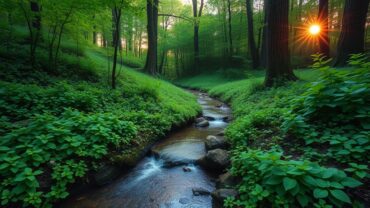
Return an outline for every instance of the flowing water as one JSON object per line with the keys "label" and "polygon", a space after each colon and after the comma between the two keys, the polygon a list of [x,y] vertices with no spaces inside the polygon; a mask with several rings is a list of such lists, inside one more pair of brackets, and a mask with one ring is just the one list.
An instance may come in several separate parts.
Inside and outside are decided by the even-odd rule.
{"label": "flowing water", "polygon": [[[108,185],[88,191],[77,196],[73,196],[64,203],[62,207],[71,208],[205,208],[212,207],[212,200],[211,196],[194,196],[192,192],[192,188],[202,188],[211,191],[215,189],[215,176],[196,165],[193,162],[206,154],[204,141],[207,136],[216,134],[225,128],[227,124],[223,119],[230,115],[230,109],[221,103],[201,93],[195,93],[198,97],[198,101],[202,108],[204,116],[211,120],[209,127],[203,128],[198,128],[193,125],[179,130],[169,135],[166,139],[162,140],[152,148],[156,156],[147,156],[133,169],[127,174],[119,178],[112,183]],[[189,167],[191,172],[184,172],[183,167]]]}

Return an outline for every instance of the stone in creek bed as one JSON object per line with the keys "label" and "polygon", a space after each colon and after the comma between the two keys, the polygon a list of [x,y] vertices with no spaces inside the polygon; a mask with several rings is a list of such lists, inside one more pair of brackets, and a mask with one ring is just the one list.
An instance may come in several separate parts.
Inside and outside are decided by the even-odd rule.
{"label": "stone in creek bed", "polygon": [[209,126],[209,122],[207,120],[203,120],[205,121],[202,121],[198,123],[196,123],[196,127],[208,127]]}
{"label": "stone in creek bed", "polygon": [[93,176],[95,181],[97,185],[101,186],[109,183],[113,180],[118,177],[121,172],[120,168],[116,166],[112,165],[103,165]]}
{"label": "stone in creek bed", "polygon": [[182,168],[184,172],[191,172],[191,169],[188,167],[184,167]]}
{"label": "stone in creek bed", "polygon": [[231,197],[235,197],[239,194],[238,193],[235,189],[218,189],[214,191],[211,194],[212,198],[218,202],[223,202],[226,198]]}
{"label": "stone in creek bed", "polygon": [[195,196],[210,195],[210,191],[207,190],[203,188],[197,187],[199,188],[193,188],[192,191],[193,195]]}
{"label": "stone in creek bed", "polygon": [[207,152],[206,156],[203,157],[196,162],[203,167],[203,168],[220,171],[224,170],[226,168],[230,165],[230,158],[229,153],[225,150],[219,149],[215,149]]}
{"label": "stone in creek bed", "polygon": [[241,178],[239,177],[233,176],[230,172],[226,172],[226,173],[220,175],[216,183],[216,187],[219,188],[235,187],[241,180]]}
{"label": "stone in creek bed", "polygon": [[186,198],[182,198],[178,201],[182,204],[188,204],[190,201],[190,199]]}
{"label": "stone in creek bed", "polygon": [[208,135],[206,139],[205,146],[207,150],[220,149],[227,149],[229,146],[225,139],[226,138],[221,137],[217,137],[212,135]]}
{"label": "stone in creek bed", "polygon": [[224,116],[222,120],[225,122],[227,122],[227,123],[232,121],[233,119],[233,117],[231,116],[226,116],[225,118]]}
{"label": "stone in creek bed", "polygon": [[204,117],[200,117],[195,119],[195,123],[199,123],[206,120]]}
{"label": "stone in creek bed", "polygon": [[205,119],[209,121],[215,121],[216,119],[216,118],[209,116],[204,116]]}
{"label": "stone in creek bed", "polygon": [[218,136],[224,136],[225,135],[225,131],[223,130],[219,132],[215,135]]}

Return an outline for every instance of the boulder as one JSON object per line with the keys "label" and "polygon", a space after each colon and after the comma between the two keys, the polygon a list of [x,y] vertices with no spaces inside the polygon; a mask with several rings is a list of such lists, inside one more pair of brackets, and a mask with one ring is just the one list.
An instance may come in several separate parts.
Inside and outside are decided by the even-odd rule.
{"label": "boulder", "polygon": [[215,121],[216,119],[216,118],[209,116],[204,116],[205,119],[209,121]]}
{"label": "boulder", "polygon": [[188,167],[184,167],[182,168],[184,172],[191,172],[191,169]]}
{"label": "boulder", "polygon": [[219,170],[220,171],[226,168],[230,165],[230,160],[229,153],[225,150],[219,149],[215,149],[207,152],[206,156],[203,157],[197,161],[198,164],[207,169],[215,170]]}
{"label": "boulder", "polygon": [[239,194],[238,193],[235,189],[218,189],[214,191],[211,194],[212,198],[216,201],[222,203],[226,198],[231,197],[235,197]]}
{"label": "boulder", "polygon": [[171,160],[164,158],[161,159],[164,161],[162,167],[165,168],[172,168],[178,166],[188,165],[188,164],[192,162],[185,160]]}
{"label": "boulder", "polygon": [[101,186],[109,183],[120,175],[121,171],[119,167],[112,165],[103,165],[95,174],[94,172],[93,178],[97,185]]}
{"label": "boulder", "polygon": [[227,117],[223,117],[223,121],[226,122],[230,122],[234,119],[233,118],[232,116],[225,116]]}
{"label": "boulder", "polygon": [[203,121],[202,121],[198,123],[195,124],[197,128],[198,127],[208,127],[209,125],[209,121],[205,120]]}
{"label": "boulder", "polygon": [[212,135],[208,135],[206,139],[205,146],[207,150],[220,149],[226,149],[228,148],[228,144],[224,138],[222,137],[217,137]]}
{"label": "boulder", "polygon": [[200,117],[195,119],[195,123],[199,123],[206,120],[204,117]]}
{"label": "boulder", "polygon": [[197,187],[198,188],[193,188],[192,191],[194,196],[209,195],[210,195],[210,191],[207,190],[203,188]]}
{"label": "boulder", "polygon": [[238,177],[233,176],[230,172],[226,172],[226,173],[220,175],[217,181],[216,185],[218,188],[222,188],[233,187],[237,185],[237,184],[242,180]]}
{"label": "boulder", "polygon": [[218,136],[224,136],[225,135],[225,131],[223,130],[219,132],[215,135]]}

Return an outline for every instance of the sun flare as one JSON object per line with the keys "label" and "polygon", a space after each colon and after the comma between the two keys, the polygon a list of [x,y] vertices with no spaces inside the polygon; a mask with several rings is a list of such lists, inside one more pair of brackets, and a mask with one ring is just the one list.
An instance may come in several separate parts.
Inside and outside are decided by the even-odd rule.
{"label": "sun flare", "polygon": [[320,25],[316,24],[312,25],[309,27],[309,33],[312,35],[318,35],[320,33],[321,29]]}

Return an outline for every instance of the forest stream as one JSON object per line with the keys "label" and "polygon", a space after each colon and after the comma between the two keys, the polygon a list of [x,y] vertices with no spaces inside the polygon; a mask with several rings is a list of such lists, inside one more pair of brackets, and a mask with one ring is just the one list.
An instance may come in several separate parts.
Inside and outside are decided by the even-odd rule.
{"label": "forest stream", "polygon": [[230,110],[227,106],[203,93],[194,92],[198,97],[198,103],[201,104],[203,116],[209,120],[209,126],[201,128],[194,125],[190,125],[170,134],[166,139],[160,141],[152,147],[152,154],[142,159],[136,167],[110,184],[103,187],[90,190],[70,198],[61,207],[76,208],[156,208],[203,208],[212,207],[212,197],[208,195],[195,196],[192,190],[199,188],[212,192],[215,188],[215,180],[217,176],[195,164],[195,161],[199,159],[206,154],[205,144],[204,141],[208,135],[215,135],[224,129],[228,124],[224,121],[230,114]]}

